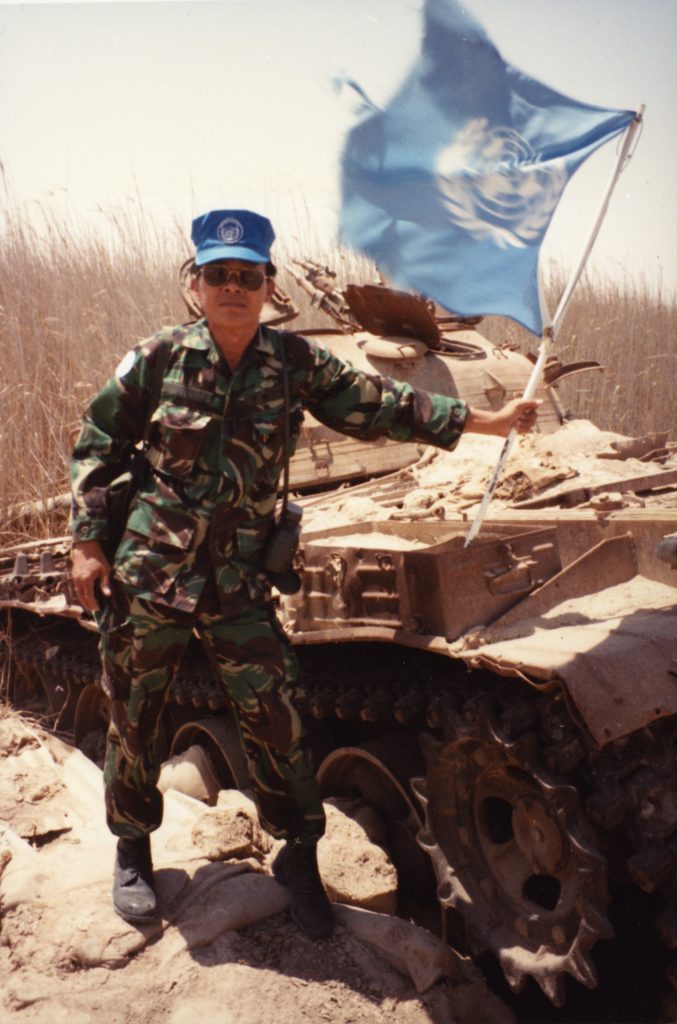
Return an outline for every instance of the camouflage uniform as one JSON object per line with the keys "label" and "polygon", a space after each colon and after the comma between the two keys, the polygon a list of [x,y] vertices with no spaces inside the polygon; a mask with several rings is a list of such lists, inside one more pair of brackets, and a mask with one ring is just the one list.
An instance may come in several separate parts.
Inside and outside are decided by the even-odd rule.
{"label": "camouflage uniform", "polygon": [[284,458],[284,394],[280,345],[285,344],[289,376],[291,455],[295,449],[304,407],[330,428],[365,439],[415,440],[451,450],[460,438],[466,415],[465,403],[361,372],[333,356],[328,350],[298,335],[261,328],[234,372],[230,370],[202,320],[190,326],[164,329],[131,351],[88,408],[72,459],[74,541],[106,538],[106,486],[120,472],[134,443],[142,437],[149,403],[152,368],[160,346],[171,346],[159,401],[151,416],[149,460],[153,468],[137,495],[113,565],[113,597],[99,617],[104,686],[112,702],[105,775],[108,823],[116,835],[138,836],[157,828],[162,818],[155,739],[168,685],[194,629],[200,636],[230,698],[252,778],[262,823],[276,837],[308,839],[322,835],[324,819],[299,717],[290,700],[289,687],[297,675],[296,661],[271,612],[269,580],[258,565],[271,528]]}

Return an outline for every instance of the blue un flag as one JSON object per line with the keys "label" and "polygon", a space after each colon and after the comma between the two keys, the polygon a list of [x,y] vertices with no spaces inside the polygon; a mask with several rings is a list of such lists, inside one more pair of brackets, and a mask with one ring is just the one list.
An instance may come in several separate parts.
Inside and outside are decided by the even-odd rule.
{"label": "blue un flag", "polygon": [[427,295],[448,310],[463,316],[494,314],[509,316],[537,335],[542,332],[544,312],[538,281],[539,247],[567,182],[581,163],[602,143],[625,129],[636,113],[590,106],[566,97],[506,64],[479,23],[452,0],[425,0],[422,53],[385,110],[374,106],[355,83],[351,83],[364,100],[361,116],[346,138],[342,159],[341,241],[371,258],[396,284]]}

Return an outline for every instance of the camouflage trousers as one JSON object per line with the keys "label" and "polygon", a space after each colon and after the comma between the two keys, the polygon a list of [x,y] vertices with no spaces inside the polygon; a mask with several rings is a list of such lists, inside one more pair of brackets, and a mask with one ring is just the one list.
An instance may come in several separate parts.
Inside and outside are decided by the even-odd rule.
{"label": "camouflage trousers", "polygon": [[163,798],[157,784],[159,776],[158,733],[169,685],[194,630],[198,635],[227,694],[248,766],[261,825],[276,838],[316,839],[324,833],[324,813],[300,717],[291,700],[289,688],[298,674],[297,660],[269,608],[253,606],[235,617],[224,617],[215,599],[201,602],[195,614],[178,613],[125,592],[118,586],[110,606],[99,617],[103,688],[111,702],[104,774],[107,823],[114,835],[136,837],[151,832],[162,824]]}

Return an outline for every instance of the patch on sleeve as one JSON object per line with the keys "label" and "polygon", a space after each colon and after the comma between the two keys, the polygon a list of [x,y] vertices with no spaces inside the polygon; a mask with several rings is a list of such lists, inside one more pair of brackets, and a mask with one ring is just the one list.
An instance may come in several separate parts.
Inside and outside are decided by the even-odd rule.
{"label": "patch on sleeve", "polygon": [[123,379],[132,368],[135,362],[136,354],[134,350],[130,350],[122,358],[115,371],[115,376],[120,379]]}

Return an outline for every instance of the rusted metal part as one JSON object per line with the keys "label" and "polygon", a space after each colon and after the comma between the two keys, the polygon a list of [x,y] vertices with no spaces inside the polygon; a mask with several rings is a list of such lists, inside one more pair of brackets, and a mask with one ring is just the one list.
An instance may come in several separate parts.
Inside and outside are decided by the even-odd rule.
{"label": "rusted metal part", "polygon": [[650,473],[640,476],[634,476],[624,479],[611,479],[603,483],[591,486],[568,488],[559,488],[539,497],[515,503],[515,508],[534,509],[560,504],[564,507],[571,507],[588,501],[595,495],[611,490],[621,493],[633,492],[638,493],[644,493],[659,488],[674,488],[677,484],[677,470],[668,470],[658,473]]}
{"label": "rusted metal part", "polygon": [[70,537],[59,536],[54,538],[48,538],[35,541],[22,540],[18,543],[4,547],[0,552],[0,571],[2,575],[14,564],[17,554],[25,553],[30,557],[32,553],[37,552],[39,558],[42,551],[47,550],[51,551],[55,559],[66,557],[70,551]]}
{"label": "rusted metal part", "polygon": [[312,307],[317,308],[327,313],[335,323],[346,330],[354,330],[358,325],[352,316],[344,297],[337,285],[336,274],[328,267],[319,265],[313,261],[294,258],[293,263],[305,271],[305,275],[295,270],[293,266],[287,266],[287,270],[296,282],[306,293],[310,298]]}
{"label": "rusted metal part", "polygon": [[547,528],[523,533],[508,529],[487,530],[481,543],[469,550],[463,550],[463,534],[458,528],[430,523],[403,524],[386,522],[379,524],[363,524],[312,534],[303,542],[298,558],[304,581],[300,593],[284,600],[283,615],[294,622],[294,633],[331,629],[337,622],[347,626],[387,626],[409,632],[454,639],[478,622],[489,622],[560,569],[553,531]]}
{"label": "rusted metal part", "polygon": [[632,534],[627,534],[609,538],[602,541],[526,597],[522,602],[496,620],[494,626],[503,626],[542,615],[567,599],[591,594],[631,579],[636,575],[638,569],[635,549]]}
{"label": "rusted metal part", "polygon": [[[658,583],[675,587],[675,577],[666,563],[657,558],[657,547],[666,535],[674,532],[677,519],[677,509],[668,507],[653,507],[648,505],[643,508],[627,508],[613,512],[607,517],[599,518],[588,508],[529,510],[511,508],[493,513],[491,521],[511,524],[526,529],[544,525],[556,526],[557,540],[563,568],[581,558],[603,540],[613,537],[631,535],[639,574]],[[447,513],[447,521],[453,522],[452,514]]]}
{"label": "rusted metal part", "polygon": [[425,449],[421,444],[398,444],[381,439],[370,444],[337,433],[307,415],[303,425],[296,454],[290,464],[290,484],[293,489],[321,486],[325,488],[345,480],[359,479],[385,472],[394,471],[417,461]]}
{"label": "rusted metal part", "polygon": [[468,549],[460,550],[457,536],[444,548],[424,548],[407,553],[407,581],[412,608],[426,608],[423,622],[425,632],[452,640],[479,623],[490,622],[558,571],[560,567],[554,531],[546,528],[501,537],[492,526],[485,531],[483,541],[477,545],[475,555]]}
{"label": "rusted metal part", "polygon": [[74,744],[91,759],[98,763],[102,763],[105,750],[105,739],[109,718],[109,702],[102,690],[95,682],[91,682],[80,691],[75,711],[74,728]]}
{"label": "rusted metal part", "polygon": [[191,746],[196,744],[204,748],[210,763],[222,788],[248,789],[252,785],[247,765],[234,721],[230,717],[219,716],[186,722],[177,730],[171,742],[170,757],[184,752]]}
{"label": "rusted metal part", "polygon": [[375,335],[417,339],[434,349],[440,346],[441,334],[433,313],[425,301],[409,294],[375,285],[366,285],[360,286],[352,284],[345,289],[345,300],[353,316],[363,328]]}
{"label": "rusted metal part", "polygon": [[481,643],[472,650],[459,651],[459,655],[470,666],[530,679],[535,683],[560,681],[565,687],[574,705],[596,742],[601,746],[662,718],[677,715],[677,591],[636,576],[628,582],[585,597],[576,597],[553,607],[546,614],[504,626],[499,623],[484,632]]}
{"label": "rusted metal part", "polygon": [[77,601],[71,574],[69,554],[70,544],[60,539],[25,544],[6,549],[0,561],[0,602],[2,607],[31,610],[40,615],[62,615],[69,618],[81,619],[83,612]]}
{"label": "rusted metal part", "polygon": [[568,376],[592,370],[598,370],[603,371],[604,367],[596,361],[580,361],[569,364],[563,364],[553,356],[546,364],[544,372],[544,380],[547,386],[551,387]]}
{"label": "rusted metal part", "polygon": [[51,616],[44,620],[21,610],[8,610],[3,618],[3,628],[0,632],[0,661],[4,662],[2,675],[6,688],[4,696],[17,706],[30,705],[37,698],[46,704],[46,712],[55,728],[68,732],[73,729],[77,703],[82,687],[97,678],[99,670],[95,638],[91,636],[91,641],[75,622]]}
{"label": "rusted metal part", "polygon": [[[665,897],[666,909],[657,919],[657,928],[662,941],[673,949],[670,923],[677,908],[677,891],[675,887],[675,835],[677,831],[677,738],[671,721],[663,719],[650,728],[636,732],[626,739],[610,744],[590,757],[590,766],[594,772],[596,790],[586,800],[586,808],[592,820],[602,828],[614,833],[616,854],[625,851],[627,875],[646,893],[660,893]],[[622,834],[627,841],[618,840]]]}
{"label": "rusted metal part", "polygon": [[660,452],[667,452],[666,444],[668,437],[668,432],[654,432],[642,436],[612,441],[610,445],[611,451],[600,452],[597,457],[603,459],[610,459],[623,460],[631,458],[644,459]]}
{"label": "rusted metal part", "polygon": [[415,840],[423,822],[420,805],[412,793],[409,780],[423,770],[423,760],[418,748],[410,746],[405,750],[397,737],[391,736],[359,745],[339,747],[324,758],[318,769],[318,780],[323,798],[348,797],[377,812],[387,826],[389,851],[397,869],[399,889],[415,899],[425,900],[434,889],[434,879],[429,858]]}
{"label": "rusted metal part", "polygon": [[657,545],[656,554],[661,561],[665,562],[673,569],[677,569],[677,533],[664,537],[664,539]]}
{"label": "rusted metal part", "polygon": [[344,294],[346,309],[352,318],[352,323],[370,333],[372,338],[385,338],[402,343],[406,340],[416,341],[430,349],[439,350],[461,359],[481,359],[487,356],[472,328],[481,321],[482,317],[462,318],[444,315],[440,316],[435,305],[419,297],[377,285],[348,285]]}
{"label": "rusted metal part", "polygon": [[[511,988],[520,992],[528,976],[533,978],[556,1006],[564,1003],[566,973],[590,988],[596,985],[596,972],[589,952],[598,939],[611,937],[612,930],[606,914],[608,900],[604,860],[575,788],[558,780],[539,765],[538,742],[531,728],[538,716],[534,707],[527,716],[520,697],[512,715],[509,704],[498,718],[489,695],[480,693],[458,710],[448,704],[441,713],[442,740],[429,734],[422,739],[427,765],[426,775],[412,782],[425,810],[426,821],[418,841],[430,854],[437,879],[439,900],[463,915],[475,953],[490,948],[496,953]],[[517,724],[518,737],[505,735],[505,722]]]}
{"label": "rusted metal part", "polygon": [[457,330],[462,330],[466,331],[471,327],[479,325],[483,321],[483,316],[463,317],[449,314],[435,303],[435,319],[438,324],[445,332],[453,332]]}

